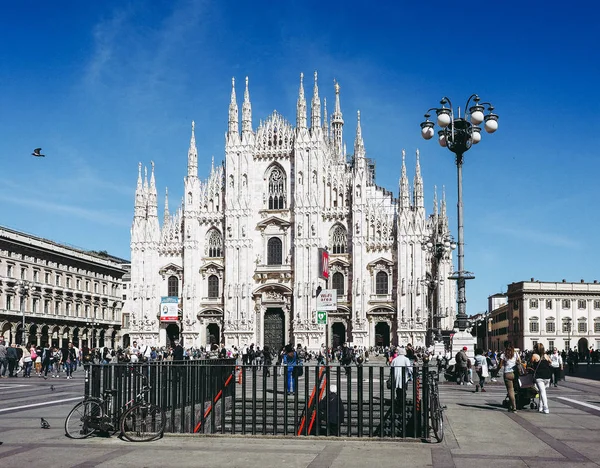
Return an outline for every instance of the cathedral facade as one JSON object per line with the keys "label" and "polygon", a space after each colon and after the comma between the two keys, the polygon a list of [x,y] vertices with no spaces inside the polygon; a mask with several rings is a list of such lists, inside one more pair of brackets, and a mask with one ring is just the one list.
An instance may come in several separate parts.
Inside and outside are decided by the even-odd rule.
{"label": "cathedral facade", "polygon": [[[171,214],[166,197],[162,224],[159,220],[154,164],[149,179],[139,166],[131,240],[131,288],[123,312],[130,314],[129,330],[123,331],[140,342],[165,345],[177,337],[182,338],[185,346],[203,346],[214,343],[230,347],[253,343],[278,349],[289,342],[317,349],[326,342],[325,327],[329,327],[329,347],[347,342],[359,346],[383,346],[397,344],[425,345],[433,311],[437,310],[435,327],[451,329],[455,314],[455,285],[450,281],[438,281],[452,274],[451,252],[437,260],[422,245],[435,232],[448,233],[445,198],[438,204],[435,196],[433,214],[426,214],[418,150],[411,193],[403,150],[398,197],[375,184],[374,163],[366,157],[359,112],[352,155],[346,153],[339,85],[335,85],[334,112],[328,117],[325,100],[323,110],[315,71],[312,97],[308,106],[301,74],[295,127],[276,111],[255,128],[252,122],[252,111],[247,77],[245,83],[240,126],[234,79],[232,88],[223,164],[212,168],[208,180],[199,180],[194,124],[188,154],[183,203]],[[317,324],[317,287],[337,290],[338,309],[328,313],[328,325]],[[179,316],[161,322],[161,300],[177,297]],[[328,281],[319,279],[319,248],[327,248],[330,258]]]}

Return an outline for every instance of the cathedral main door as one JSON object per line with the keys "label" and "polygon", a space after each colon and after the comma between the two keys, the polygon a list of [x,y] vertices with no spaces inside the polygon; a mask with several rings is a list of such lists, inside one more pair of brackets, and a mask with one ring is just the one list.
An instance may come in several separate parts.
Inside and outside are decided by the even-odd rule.
{"label": "cathedral main door", "polygon": [[268,308],[265,313],[264,320],[264,346],[269,346],[270,348],[278,353],[285,344],[285,333],[284,314],[282,308]]}

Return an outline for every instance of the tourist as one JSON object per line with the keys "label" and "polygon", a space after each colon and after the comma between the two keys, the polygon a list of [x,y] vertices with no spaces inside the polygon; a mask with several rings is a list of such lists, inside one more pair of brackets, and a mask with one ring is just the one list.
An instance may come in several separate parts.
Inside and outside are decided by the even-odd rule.
{"label": "tourist", "polygon": [[507,342],[505,350],[500,359],[499,368],[504,370],[504,382],[507,390],[510,403],[509,412],[516,413],[517,410],[515,397],[514,384],[516,378],[514,369],[520,359],[514,348],[510,342]]}
{"label": "tourist", "polygon": [[479,378],[479,382],[476,386],[475,392],[479,392],[480,388],[482,392],[486,392],[484,386],[486,377],[489,375],[488,370],[488,366],[487,357],[483,355],[483,349],[479,348],[475,350],[475,370]]}
{"label": "tourist", "polygon": [[555,347],[550,357],[550,365],[552,372],[553,381],[554,387],[557,387],[558,380],[560,379],[560,373],[563,368],[563,360],[561,355],[556,347]]}
{"label": "tourist", "polygon": [[534,376],[539,395],[539,400],[538,411],[547,414],[549,413],[548,401],[546,392],[546,388],[549,387],[552,374],[551,363],[550,359],[547,354],[545,354],[543,345],[538,342],[537,352],[532,355],[531,363],[534,370]]}

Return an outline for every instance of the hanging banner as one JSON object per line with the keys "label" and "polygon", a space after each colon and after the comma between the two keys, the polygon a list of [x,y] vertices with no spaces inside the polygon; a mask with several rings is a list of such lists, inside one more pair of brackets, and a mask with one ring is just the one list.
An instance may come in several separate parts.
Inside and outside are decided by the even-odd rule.
{"label": "hanging banner", "polygon": [[327,250],[322,248],[318,248],[319,262],[319,278],[326,280],[329,278],[329,254]]}
{"label": "hanging banner", "polygon": [[168,322],[177,321],[179,318],[178,310],[179,306],[179,298],[175,296],[168,296],[164,297],[161,297],[160,312],[160,322]]}

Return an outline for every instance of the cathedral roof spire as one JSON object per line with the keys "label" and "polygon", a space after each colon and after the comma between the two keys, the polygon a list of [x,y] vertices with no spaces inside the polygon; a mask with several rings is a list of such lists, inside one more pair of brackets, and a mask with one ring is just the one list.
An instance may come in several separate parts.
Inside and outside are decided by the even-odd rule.
{"label": "cathedral roof spire", "polygon": [[434,186],[434,190],[433,209],[433,214],[436,218],[438,214],[438,207],[437,190],[437,186]]}
{"label": "cathedral roof spire", "polygon": [[229,121],[228,130],[230,134],[237,133],[238,131],[238,108],[236,99],[235,84],[235,78],[232,78],[232,84],[231,99],[229,107]]}
{"label": "cathedral roof spire", "polygon": [[364,158],[366,153],[362,136],[361,122],[360,118],[360,109],[357,112],[357,127],[355,140],[354,147],[354,156],[357,157]]}
{"label": "cathedral roof spire", "polygon": [[317,84],[318,79],[317,70],[314,73],[314,81],[313,96],[311,106],[311,130],[315,130],[321,126],[321,119],[320,115],[321,109],[321,105],[319,96],[318,83]]}
{"label": "cathedral roof spire", "polygon": [[402,151],[402,164],[400,184],[400,210],[408,209],[410,207],[409,190],[409,182],[407,176],[406,165],[405,161],[406,155],[404,148]]}
{"label": "cathedral roof spire", "polygon": [[145,218],[145,195],[143,186],[142,175],[142,164],[140,161],[138,164],[138,172],[137,185],[135,195],[134,218]]}
{"label": "cathedral roof spire", "polygon": [[249,81],[247,75],[245,79],[245,84],[244,99],[242,109],[242,134],[248,134],[252,133],[252,112],[249,93],[249,86],[248,88]]}
{"label": "cathedral roof spire", "polygon": [[155,166],[154,161],[151,161],[151,170],[150,183],[148,191],[148,217],[156,218],[158,217],[157,196],[155,177]]}
{"label": "cathedral roof spire", "polygon": [[165,190],[164,214],[163,221],[163,226],[167,226],[170,216],[169,210],[168,193],[168,186]]}
{"label": "cathedral roof spire", "polygon": [[416,151],[416,169],[415,173],[414,182],[413,201],[415,208],[424,208],[423,182],[422,180],[420,168],[420,156],[418,148]]}
{"label": "cathedral roof spire", "polygon": [[197,177],[198,170],[197,163],[197,149],[195,139],[195,124],[192,120],[192,128],[191,135],[190,144],[188,152],[188,177]]}
{"label": "cathedral roof spire", "polygon": [[300,74],[300,79],[299,94],[297,102],[297,111],[296,124],[297,128],[301,129],[305,129],[307,125],[307,112],[303,81],[303,73]]}
{"label": "cathedral roof spire", "polygon": [[445,186],[443,186],[442,189],[442,198],[440,206],[440,215],[445,221],[447,217],[446,208],[446,201],[445,190]]}
{"label": "cathedral roof spire", "polygon": [[329,128],[328,121],[327,106],[327,102],[326,98],[324,98],[323,117],[323,133],[326,141],[329,142]]}
{"label": "cathedral roof spire", "polygon": [[342,145],[343,137],[343,129],[344,121],[342,115],[340,101],[340,86],[338,82],[334,80],[335,96],[335,102],[334,111],[331,117],[331,126],[333,135],[334,151],[337,156],[340,157],[342,156],[343,143]]}

